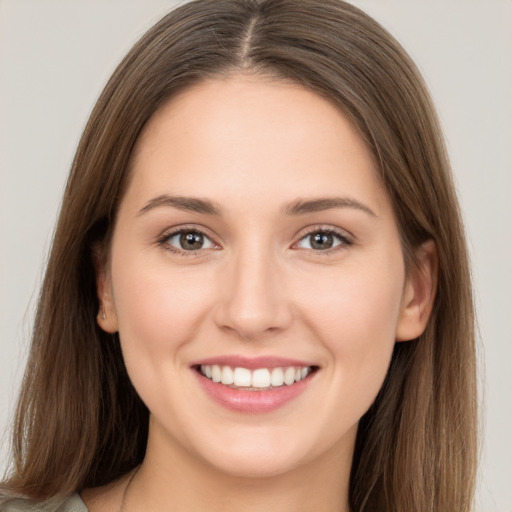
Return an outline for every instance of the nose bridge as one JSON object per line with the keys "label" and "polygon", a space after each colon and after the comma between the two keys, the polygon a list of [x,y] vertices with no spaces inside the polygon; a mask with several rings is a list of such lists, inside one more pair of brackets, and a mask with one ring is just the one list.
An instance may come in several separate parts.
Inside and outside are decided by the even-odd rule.
{"label": "nose bridge", "polygon": [[264,334],[284,328],[290,320],[290,313],[284,288],[280,286],[279,265],[275,251],[264,244],[252,243],[247,243],[234,252],[229,267],[229,275],[225,276],[225,290],[218,308],[217,322],[223,327],[237,332],[239,336],[245,339],[252,339]]}

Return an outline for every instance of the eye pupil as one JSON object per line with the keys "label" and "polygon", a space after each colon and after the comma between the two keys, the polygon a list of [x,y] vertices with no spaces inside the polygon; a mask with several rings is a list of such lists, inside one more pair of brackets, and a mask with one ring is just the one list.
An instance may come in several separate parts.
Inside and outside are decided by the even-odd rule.
{"label": "eye pupil", "polygon": [[180,244],[183,249],[188,250],[196,250],[201,249],[204,243],[204,237],[201,233],[195,232],[183,232],[180,237]]}
{"label": "eye pupil", "polygon": [[318,250],[323,250],[327,249],[332,248],[334,243],[334,239],[332,234],[319,232],[312,235],[310,235],[310,243],[312,248]]}

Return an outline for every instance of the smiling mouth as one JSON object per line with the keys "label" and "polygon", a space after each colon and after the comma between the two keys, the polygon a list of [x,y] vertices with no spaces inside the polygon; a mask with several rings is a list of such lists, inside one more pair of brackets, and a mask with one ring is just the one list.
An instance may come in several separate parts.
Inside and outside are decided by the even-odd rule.
{"label": "smiling mouth", "polygon": [[237,389],[247,391],[265,391],[290,386],[305,379],[318,370],[318,366],[294,366],[270,368],[260,368],[252,370],[247,368],[216,365],[197,365],[195,368],[199,374],[215,383],[221,384],[232,389]]}

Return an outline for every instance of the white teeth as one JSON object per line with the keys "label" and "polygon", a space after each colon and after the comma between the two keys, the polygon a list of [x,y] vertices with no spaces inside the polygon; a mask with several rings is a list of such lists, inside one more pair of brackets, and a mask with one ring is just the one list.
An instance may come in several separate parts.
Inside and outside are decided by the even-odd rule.
{"label": "white teeth", "polygon": [[270,373],[268,369],[258,369],[253,371],[252,376],[252,387],[261,388],[266,388],[270,386],[271,382],[270,377]]}
{"label": "white teeth", "polygon": [[212,367],[209,365],[201,365],[201,371],[207,378],[211,379],[212,377]]}
{"label": "white teeth", "polygon": [[228,366],[224,366],[222,369],[221,379],[221,383],[225,385],[229,385],[234,383],[234,381],[233,370]]}
{"label": "white teeth", "polygon": [[221,380],[221,368],[217,365],[213,365],[211,368],[211,372],[212,376],[211,378],[213,382],[220,382]]}
{"label": "white teeth", "polygon": [[290,385],[294,383],[295,381],[295,368],[291,367],[289,367],[285,370],[284,375],[284,381],[286,385]]}
{"label": "white teeth", "polygon": [[256,369],[252,371],[246,368],[240,367],[233,368],[229,366],[211,365],[200,365],[200,373],[214,382],[233,387],[260,389],[265,389],[279,387],[285,385],[291,385],[307,377],[311,371],[311,367],[288,367],[284,368],[280,367],[270,369],[266,368]]}
{"label": "white teeth", "polygon": [[271,385],[275,387],[282,386],[284,383],[284,373],[282,368],[274,368],[272,371],[270,379]]}
{"label": "white teeth", "polygon": [[238,387],[250,387],[252,383],[252,378],[250,370],[245,368],[237,367],[234,371],[234,385]]}

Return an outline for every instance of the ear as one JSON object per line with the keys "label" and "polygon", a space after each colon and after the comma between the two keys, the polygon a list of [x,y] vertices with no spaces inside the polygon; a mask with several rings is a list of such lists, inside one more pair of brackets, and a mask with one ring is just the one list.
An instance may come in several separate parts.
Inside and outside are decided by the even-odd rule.
{"label": "ear", "polygon": [[436,247],[434,241],[430,240],[421,245],[415,252],[414,261],[406,277],[400,314],[397,325],[396,334],[396,341],[409,341],[417,338],[425,331],[433,306],[437,288],[438,268],[438,260]]}
{"label": "ear", "polygon": [[105,255],[104,249],[97,244],[93,249],[93,256],[96,278],[96,287],[98,299],[100,307],[96,318],[99,326],[106,332],[110,333],[114,333],[118,331],[118,323],[113,300],[112,288]]}

